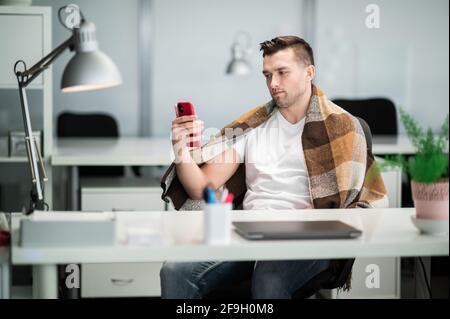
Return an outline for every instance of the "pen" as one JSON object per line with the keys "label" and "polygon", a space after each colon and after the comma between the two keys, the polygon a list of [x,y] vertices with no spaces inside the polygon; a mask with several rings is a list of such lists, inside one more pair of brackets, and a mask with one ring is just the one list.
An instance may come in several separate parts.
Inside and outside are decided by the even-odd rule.
{"label": "pen", "polygon": [[206,203],[215,203],[216,201],[216,196],[214,191],[212,187],[210,186],[206,186],[203,192],[203,198]]}
{"label": "pen", "polygon": [[223,192],[222,193],[220,201],[223,203],[225,202],[228,196],[229,192],[227,188],[225,187]]}
{"label": "pen", "polygon": [[225,199],[225,203],[232,203],[234,199],[234,195],[231,193],[230,192],[227,196],[226,201]]}

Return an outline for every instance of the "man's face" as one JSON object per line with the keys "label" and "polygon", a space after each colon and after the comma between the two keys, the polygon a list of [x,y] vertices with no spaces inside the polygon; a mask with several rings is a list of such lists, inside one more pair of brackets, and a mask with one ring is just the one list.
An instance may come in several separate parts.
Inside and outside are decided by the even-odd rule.
{"label": "man's face", "polygon": [[314,66],[309,66],[307,67],[296,57],[293,49],[288,48],[264,57],[263,66],[263,73],[266,78],[266,82],[270,93],[272,97],[279,107],[288,107],[294,104],[304,95],[310,85],[314,75]]}

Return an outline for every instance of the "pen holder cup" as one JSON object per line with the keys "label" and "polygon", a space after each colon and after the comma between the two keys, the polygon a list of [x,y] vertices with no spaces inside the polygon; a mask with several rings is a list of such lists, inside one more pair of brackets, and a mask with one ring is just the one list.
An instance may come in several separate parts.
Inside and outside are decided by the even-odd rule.
{"label": "pen holder cup", "polygon": [[212,204],[204,204],[204,239],[205,243],[213,245],[221,245],[230,243],[231,223],[231,219],[232,203],[216,203]]}

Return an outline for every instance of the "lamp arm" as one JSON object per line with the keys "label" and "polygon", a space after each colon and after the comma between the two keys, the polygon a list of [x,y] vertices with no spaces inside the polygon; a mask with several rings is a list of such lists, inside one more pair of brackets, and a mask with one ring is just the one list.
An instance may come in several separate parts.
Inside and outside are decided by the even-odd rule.
{"label": "lamp arm", "polygon": [[[30,206],[27,211],[27,214],[31,213],[36,209],[41,210],[48,209],[48,205],[44,200],[44,188],[43,183],[47,181],[48,179],[46,175],[45,167],[35,139],[31,132],[33,132],[30,117],[26,92],[26,88],[30,83],[53,63],[55,59],[59,57],[67,48],[72,48],[74,41],[74,34],[72,36],[39,61],[29,69],[27,70],[25,62],[21,60],[17,61],[14,66],[14,70],[18,83],[21,106],[25,135],[25,139],[27,154],[32,180]],[[25,68],[23,71],[18,71],[18,66],[22,63]],[[41,181],[40,173],[40,169],[43,175],[43,179]],[[40,166],[37,164],[39,159]]]}
{"label": "lamp arm", "polygon": [[[48,205],[45,203],[43,193],[44,188],[42,184],[48,180],[46,176],[45,168],[34,137],[32,134],[32,128],[28,105],[27,97],[25,89],[19,81],[19,91],[25,135],[25,141],[27,154],[32,180],[30,202],[30,206],[27,211],[27,214],[31,213],[36,209],[41,210],[48,209]],[[40,167],[44,176],[44,180],[41,180],[38,164],[38,158],[40,161]]]}
{"label": "lamp arm", "polygon": [[74,35],[73,35],[60,45],[30,68],[23,71],[17,71],[17,65],[21,62],[26,66],[22,60],[17,61],[14,67],[14,71],[18,79],[21,83],[22,87],[26,87],[38,76],[53,63],[56,58],[57,58],[68,48],[72,49],[74,42]]}

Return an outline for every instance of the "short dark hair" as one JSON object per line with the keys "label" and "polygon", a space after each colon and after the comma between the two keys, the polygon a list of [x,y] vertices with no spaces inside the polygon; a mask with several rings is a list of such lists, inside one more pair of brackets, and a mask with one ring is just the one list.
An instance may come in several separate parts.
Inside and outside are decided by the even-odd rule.
{"label": "short dark hair", "polygon": [[313,51],[310,45],[303,39],[299,37],[295,36],[280,36],[268,41],[265,41],[260,44],[260,51],[263,51],[263,57],[274,54],[279,51],[288,48],[292,48],[300,61],[304,63],[308,66],[310,65],[314,65],[314,60]]}

